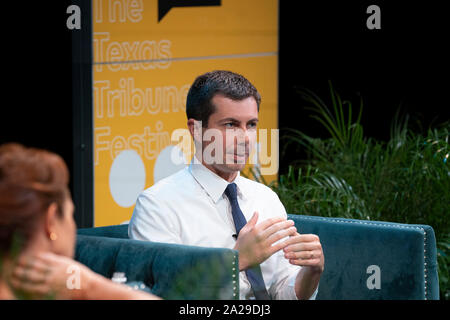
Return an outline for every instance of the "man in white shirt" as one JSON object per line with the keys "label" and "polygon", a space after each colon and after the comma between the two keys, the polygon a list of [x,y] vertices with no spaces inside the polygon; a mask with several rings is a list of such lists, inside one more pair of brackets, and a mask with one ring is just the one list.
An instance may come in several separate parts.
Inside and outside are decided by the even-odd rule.
{"label": "man in white shirt", "polygon": [[191,163],[188,167],[160,181],[139,195],[129,226],[129,235],[132,239],[200,246],[233,248],[239,252],[240,285],[240,299],[262,298],[256,289],[257,285],[250,272],[257,271],[266,297],[274,299],[314,299],[317,293],[319,280],[324,268],[324,257],[319,238],[311,234],[299,235],[292,220],[287,220],[287,215],[284,207],[275,193],[264,185],[240,176],[255,142],[259,107],[261,98],[255,87],[241,75],[228,71],[219,71],[208,72],[196,78],[188,93],[186,108],[189,130],[194,140],[196,151]]}

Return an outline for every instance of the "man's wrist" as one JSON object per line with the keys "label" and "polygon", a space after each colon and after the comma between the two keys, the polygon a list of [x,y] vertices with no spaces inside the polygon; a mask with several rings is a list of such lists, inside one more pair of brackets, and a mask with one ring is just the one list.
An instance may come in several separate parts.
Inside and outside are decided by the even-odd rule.
{"label": "man's wrist", "polygon": [[243,255],[241,251],[236,245],[233,249],[238,251],[238,261],[239,263],[238,268],[239,266],[239,271],[244,271],[248,269],[249,268],[249,264],[244,254]]}
{"label": "man's wrist", "polygon": [[302,268],[305,268],[305,272],[310,273],[308,274],[320,276],[323,272],[324,271],[324,267],[312,266],[305,266]]}
{"label": "man's wrist", "polygon": [[302,268],[297,275],[295,282],[295,291],[296,295],[299,300],[305,300],[309,299],[314,293],[317,289],[323,270],[323,268],[317,267],[306,266],[302,266]]}
{"label": "man's wrist", "polygon": [[243,256],[240,252],[238,256],[239,264],[239,271],[244,271],[248,269],[249,265],[247,262],[247,261],[244,256]]}

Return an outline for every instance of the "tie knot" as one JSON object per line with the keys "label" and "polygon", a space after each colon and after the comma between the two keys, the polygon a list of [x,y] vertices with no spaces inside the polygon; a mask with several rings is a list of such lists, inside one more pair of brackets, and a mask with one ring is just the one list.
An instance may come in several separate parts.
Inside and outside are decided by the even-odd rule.
{"label": "tie knot", "polygon": [[236,200],[237,198],[237,191],[236,184],[234,183],[230,183],[232,184],[228,184],[225,190],[225,193],[227,197],[231,200]]}

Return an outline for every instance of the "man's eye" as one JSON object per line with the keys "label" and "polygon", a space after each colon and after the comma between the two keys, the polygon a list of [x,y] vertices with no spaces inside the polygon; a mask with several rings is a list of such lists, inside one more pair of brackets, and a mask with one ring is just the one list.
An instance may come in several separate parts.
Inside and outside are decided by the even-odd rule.
{"label": "man's eye", "polygon": [[233,126],[233,123],[225,123],[225,127],[230,128],[234,127]]}
{"label": "man's eye", "polygon": [[247,126],[250,128],[256,128],[257,127],[257,123],[251,123]]}

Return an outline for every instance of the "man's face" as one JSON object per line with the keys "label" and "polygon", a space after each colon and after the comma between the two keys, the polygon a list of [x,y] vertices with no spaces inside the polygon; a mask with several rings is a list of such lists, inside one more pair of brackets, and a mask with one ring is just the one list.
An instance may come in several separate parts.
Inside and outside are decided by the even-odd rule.
{"label": "man's face", "polygon": [[[203,140],[202,145],[204,162],[217,172],[232,173],[240,171],[244,168],[250,154],[256,142],[258,117],[258,109],[256,101],[253,97],[249,97],[242,100],[233,100],[222,95],[215,95],[211,101],[215,107],[215,111],[209,118],[208,123],[208,127],[202,129]],[[211,162],[211,154],[214,158]]]}

